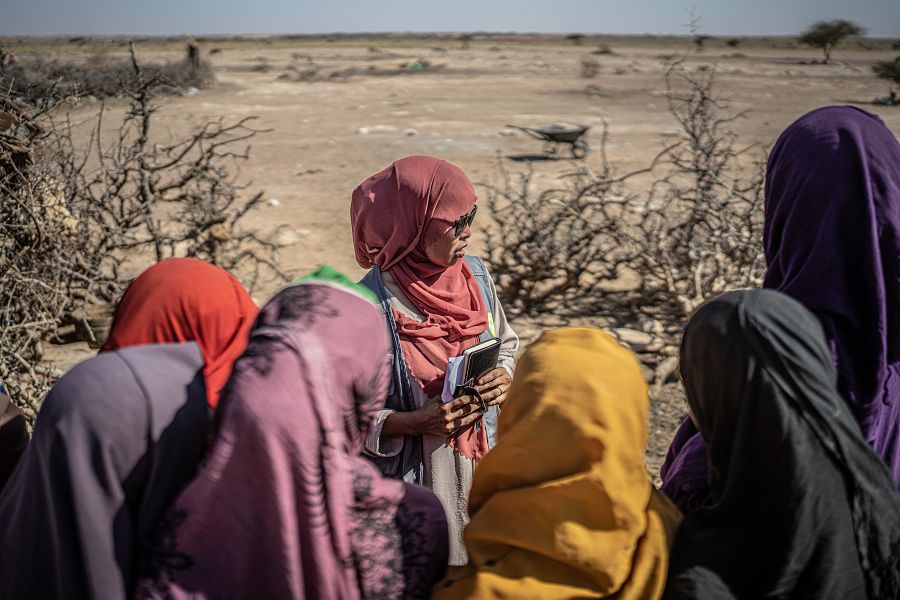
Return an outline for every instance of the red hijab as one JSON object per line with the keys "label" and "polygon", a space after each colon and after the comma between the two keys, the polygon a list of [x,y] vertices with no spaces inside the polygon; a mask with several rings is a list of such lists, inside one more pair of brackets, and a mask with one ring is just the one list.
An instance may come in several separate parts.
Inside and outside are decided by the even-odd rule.
{"label": "red hijab", "polygon": [[228,379],[234,362],[244,350],[248,340],[248,332],[259,310],[248,293],[237,279],[223,269],[199,260],[190,258],[172,258],[160,262],[146,270],[129,285],[118,304],[109,336],[101,351],[108,351],[136,345],[172,343],[195,341],[199,346],[205,361],[204,374],[209,405],[215,409],[221,391]]}
{"label": "red hijab", "polygon": [[[413,156],[399,160],[361,183],[353,192],[351,207],[351,223],[357,261],[364,268],[379,267],[390,274],[406,296],[426,318],[423,323],[394,311],[403,352],[413,376],[429,397],[441,393],[448,360],[474,344],[487,327],[487,312],[477,280],[466,262],[460,259],[449,268],[432,263],[426,255],[424,233],[432,219],[453,222],[470,211],[476,199],[474,188],[461,169],[443,160],[426,156]],[[450,444],[470,459],[477,460],[488,450],[483,423],[479,429],[473,424],[455,435]]]}

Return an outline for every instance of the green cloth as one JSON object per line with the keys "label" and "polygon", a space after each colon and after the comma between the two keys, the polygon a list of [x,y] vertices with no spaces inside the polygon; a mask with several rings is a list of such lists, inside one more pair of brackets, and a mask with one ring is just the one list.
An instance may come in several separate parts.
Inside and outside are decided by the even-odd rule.
{"label": "green cloth", "polygon": [[319,282],[330,283],[339,285],[375,304],[379,304],[377,297],[367,288],[351,280],[339,271],[328,265],[320,265],[318,268],[306,275],[291,282],[291,285],[306,283],[312,283]]}

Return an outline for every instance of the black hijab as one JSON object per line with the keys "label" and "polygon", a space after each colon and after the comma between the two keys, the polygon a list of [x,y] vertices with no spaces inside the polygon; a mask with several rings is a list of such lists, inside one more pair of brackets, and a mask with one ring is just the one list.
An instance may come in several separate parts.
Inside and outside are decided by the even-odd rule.
{"label": "black hijab", "polygon": [[900,497],[885,466],[864,442],[859,427],[835,388],[837,378],[819,321],[796,301],[772,290],[729,292],[703,305],[689,322],[681,346],[681,371],[690,405],[699,428],[708,443],[713,504],[686,517],[676,539],[670,566],[667,598],[897,598],[900,593]]}

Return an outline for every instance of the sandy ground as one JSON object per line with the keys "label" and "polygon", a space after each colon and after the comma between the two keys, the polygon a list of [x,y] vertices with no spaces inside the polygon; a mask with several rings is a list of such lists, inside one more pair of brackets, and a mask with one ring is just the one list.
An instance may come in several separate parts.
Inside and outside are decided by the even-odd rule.
{"label": "sandy ground", "polygon": [[[602,122],[609,123],[609,159],[622,170],[644,166],[676,132],[676,124],[667,111],[663,77],[665,57],[688,49],[687,40],[654,45],[653,41],[624,39],[610,44],[613,54],[591,55],[594,46],[526,39],[474,42],[468,50],[451,40],[301,41],[277,44],[255,43],[225,45],[209,58],[216,69],[217,84],[190,95],[160,99],[159,140],[182,135],[211,117],[233,120],[256,114],[258,128],[270,130],[257,136],[242,174],[254,189],[264,189],[269,202],[249,218],[249,225],[267,230],[286,224],[291,230],[283,236],[282,265],[291,276],[301,274],[324,262],[357,276],[363,272],[355,263],[350,239],[348,210],[351,191],[361,180],[401,157],[414,154],[434,154],[460,165],[477,184],[495,179],[498,160],[515,172],[529,167],[501,158],[509,154],[538,152],[541,143],[504,127],[506,123],[542,127],[559,121],[589,125],[588,143],[597,146]],[[821,58],[817,50],[753,46],[728,48],[724,44],[689,54],[686,66],[694,71],[715,64],[718,89],[735,110],[748,110],[747,116],[733,124],[741,143],[769,146],[787,125],[806,111],[823,105],[854,103],[879,115],[896,132],[900,131],[900,107],[875,107],[868,102],[887,93],[887,84],[870,74],[873,61],[892,59],[896,51],[836,50],[833,65],[802,64]],[[657,469],[683,408],[677,389],[669,389],[653,401],[648,458],[650,472]],[[291,64],[307,69],[313,62],[322,74],[341,69],[401,69],[400,65],[428,60],[433,68],[390,76],[355,75],[344,81],[293,81],[281,79]],[[550,182],[574,166],[569,160],[532,163],[539,181]],[[582,58],[597,59],[600,73],[590,79],[580,76]],[[144,60],[179,59],[177,52],[152,51],[143,53]],[[85,357],[88,349],[68,348],[64,361]],[[529,339],[537,333],[541,323],[521,323]],[[254,293],[260,303],[274,290],[269,287]],[[89,101],[77,110],[86,114],[95,109]],[[588,154],[586,165],[597,165],[599,156]],[[481,242],[476,228],[472,249],[477,252]],[[205,43],[204,54],[217,45]]]}

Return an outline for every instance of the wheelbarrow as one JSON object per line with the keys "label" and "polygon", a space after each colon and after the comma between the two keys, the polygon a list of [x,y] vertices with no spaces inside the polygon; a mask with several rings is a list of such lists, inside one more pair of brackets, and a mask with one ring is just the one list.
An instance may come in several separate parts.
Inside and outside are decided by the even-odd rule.
{"label": "wheelbarrow", "polygon": [[590,128],[589,126],[562,124],[556,124],[543,128],[534,128],[508,124],[507,127],[518,129],[535,138],[543,141],[542,151],[549,156],[555,155],[561,146],[568,145],[573,158],[579,159],[584,157],[588,150],[587,142],[581,138]]}

